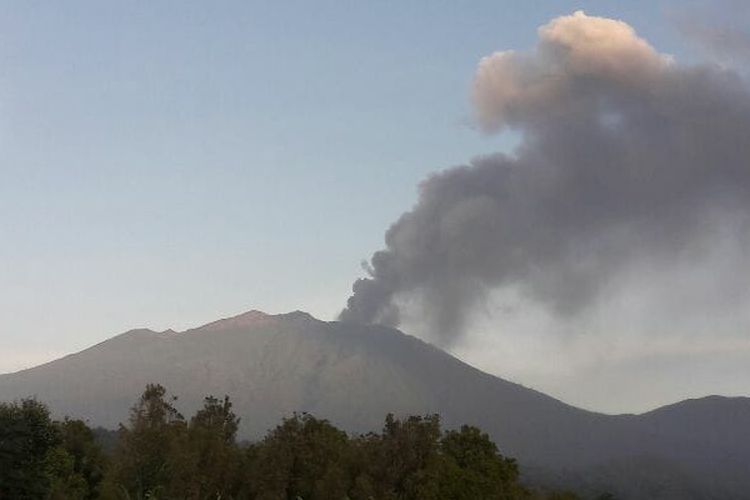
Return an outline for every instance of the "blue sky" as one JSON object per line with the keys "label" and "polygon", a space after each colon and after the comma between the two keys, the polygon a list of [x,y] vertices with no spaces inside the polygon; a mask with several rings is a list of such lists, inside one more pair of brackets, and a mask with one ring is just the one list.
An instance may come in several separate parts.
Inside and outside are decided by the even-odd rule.
{"label": "blue sky", "polygon": [[670,18],[685,2],[644,1],[536,2],[483,1],[461,2],[6,2],[0,14],[0,319],[0,372],[21,368],[89,345],[133,327],[182,329],[253,308],[274,312],[302,309],[331,320],[346,300],[353,278],[361,274],[360,262],[381,246],[385,228],[414,203],[418,182],[433,171],[465,162],[475,155],[510,149],[513,136],[485,136],[473,126],[468,91],[478,59],[496,50],[532,47],[538,26],[556,16],[584,8],[587,13],[624,19],[659,50],[686,60],[694,59]]}

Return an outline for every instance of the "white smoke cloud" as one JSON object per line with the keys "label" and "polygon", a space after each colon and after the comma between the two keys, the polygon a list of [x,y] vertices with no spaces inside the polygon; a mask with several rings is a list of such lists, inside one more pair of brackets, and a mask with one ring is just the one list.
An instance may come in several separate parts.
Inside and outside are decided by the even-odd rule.
{"label": "white smoke cloud", "polygon": [[580,10],[571,15],[559,17],[538,29],[539,45],[533,53],[519,53],[512,51],[497,52],[481,60],[474,81],[473,98],[480,123],[488,130],[496,130],[504,126],[518,126],[529,121],[543,120],[547,114],[565,112],[561,107],[568,106],[581,79],[604,82],[609,86],[619,86],[632,92],[647,91],[668,74],[671,57],[658,53],[628,25],[622,21],[588,16]]}

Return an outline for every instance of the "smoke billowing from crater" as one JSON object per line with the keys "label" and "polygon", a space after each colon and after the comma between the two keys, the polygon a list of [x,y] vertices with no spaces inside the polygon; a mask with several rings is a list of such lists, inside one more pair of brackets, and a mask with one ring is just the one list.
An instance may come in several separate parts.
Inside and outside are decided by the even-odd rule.
{"label": "smoke billowing from crater", "polygon": [[637,269],[637,262],[667,263],[676,258],[688,261],[710,242],[718,221],[732,221],[738,246],[747,239],[750,217],[750,92],[740,76],[716,66],[683,66],[655,50],[623,22],[575,13],[540,27],[538,46],[531,52],[497,52],[480,60],[473,86],[473,100],[480,125],[487,133],[509,128],[520,131],[523,140],[512,156],[502,154],[474,159],[470,164],[439,172],[421,183],[417,205],[398,219],[385,234],[386,247],[372,255],[367,277],[356,281],[341,320],[398,325],[401,306],[413,299],[419,300],[431,329],[443,344],[450,344],[460,333],[473,307],[490,291],[510,286],[556,314],[571,317],[585,310],[606,289],[616,287],[622,272]]}

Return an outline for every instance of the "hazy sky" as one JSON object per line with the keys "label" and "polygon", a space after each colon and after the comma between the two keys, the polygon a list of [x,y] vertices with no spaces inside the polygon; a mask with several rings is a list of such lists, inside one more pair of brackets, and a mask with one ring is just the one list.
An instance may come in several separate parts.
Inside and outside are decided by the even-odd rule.
{"label": "hazy sky", "polygon": [[[134,327],[183,329],[254,308],[274,313],[303,308],[322,319],[333,319],[342,307],[362,261],[383,245],[383,231],[416,201],[416,187],[430,172],[466,162],[478,155],[511,150],[517,139],[511,132],[487,136],[475,123],[468,93],[479,59],[497,50],[533,48],[537,27],[574,10],[625,20],[656,48],[687,64],[708,57],[741,66],[747,62],[742,32],[731,37],[730,48],[698,21],[717,9],[679,1],[502,2],[498,1],[444,2],[17,2],[5,2],[0,22],[0,372],[24,368],[85,347]],[[641,410],[685,397],[711,393],[739,393],[750,384],[748,348],[741,340],[716,344],[703,337],[688,349],[672,338],[641,346],[642,337],[610,335],[590,346],[581,335],[564,340],[550,332],[542,311],[532,312],[513,323],[523,335],[504,329],[502,335],[488,334],[495,326],[481,321],[454,351],[470,363],[585,407],[610,411]],[[619,308],[606,317],[617,321],[628,309]],[[662,323],[639,326],[644,331],[668,327]]]}

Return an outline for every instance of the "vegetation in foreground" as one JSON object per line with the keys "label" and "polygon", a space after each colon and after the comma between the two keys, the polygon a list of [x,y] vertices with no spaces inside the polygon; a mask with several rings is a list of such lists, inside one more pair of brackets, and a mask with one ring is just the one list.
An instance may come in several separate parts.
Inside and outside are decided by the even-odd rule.
{"label": "vegetation in foreground", "polygon": [[286,418],[259,442],[244,445],[236,441],[239,419],[233,412],[230,400],[206,397],[204,406],[188,421],[174,408],[174,401],[161,385],[149,385],[109,446],[98,435],[81,420],[52,421],[46,405],[31,399],[0,405],[0,498],[17,499],[348,499],[575,499],[573,493],[534,493],[520,484],[517,462],[500,454],[485,432],[467,425],[457,430],[441,431],[438,415],[414,416],[401,420],[388,415],[382,432],[351,437],[328,422],[304,413]]}

